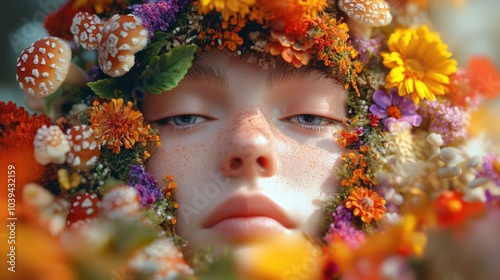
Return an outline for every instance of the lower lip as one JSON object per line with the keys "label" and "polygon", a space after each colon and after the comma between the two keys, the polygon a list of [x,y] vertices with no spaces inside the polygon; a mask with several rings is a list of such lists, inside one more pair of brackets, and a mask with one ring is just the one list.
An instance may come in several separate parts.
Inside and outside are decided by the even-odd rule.
{"label": "lower lip", "polygon": [[210,229],[227,238],[236,239],[253,239],[273,235],[287,233],[289,230],[276,220],[272,218],[260,216],[256,216],[254,217],[238,217],[228,218],[221,221],[209,228]]}

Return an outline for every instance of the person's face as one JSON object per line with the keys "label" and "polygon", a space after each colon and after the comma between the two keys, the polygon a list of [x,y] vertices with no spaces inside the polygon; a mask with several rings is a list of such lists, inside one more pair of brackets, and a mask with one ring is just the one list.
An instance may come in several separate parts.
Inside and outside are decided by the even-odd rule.
{"label": "person's face", "polygon": [[279,234],[299,233],[317,234],[324,200],[335,193],[339,185],[334,171],[340,162],[341,150],[335,139],[335,133],[341,126],[340,122],[346,115],[346,92],[343,87],[320,71],[308,69],[294,69],[283,67],[265,70],[240,58],[226,56],[218,51],[212,51],[196,63],[177,87],[171,91],[158,95],[148,95],[142,104],[142,110],[146,120],[159,129],[162,145],[153,154],[146,168],[158,178],[173,174],[178,184],[177,200],[180,204],[177,219],[177,232],[188,241],[188,249],[194,249],[209,245],[228,245],[235,249],[247,245],[256,238]]}

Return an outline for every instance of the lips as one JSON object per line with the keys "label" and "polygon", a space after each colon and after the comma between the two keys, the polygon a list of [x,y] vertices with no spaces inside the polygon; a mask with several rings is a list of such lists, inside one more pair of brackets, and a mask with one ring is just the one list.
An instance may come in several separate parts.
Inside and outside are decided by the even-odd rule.
{"label": "lips", "polygon": [[228,238],[244,239],[249,238],[275,234],[284,233],[292,229],[296,226],[286,214],[284,210],[266,196],[258,194],[253,195],[235,195],[226,200],[214,210],[202,224],[202,228],[211,230]]}

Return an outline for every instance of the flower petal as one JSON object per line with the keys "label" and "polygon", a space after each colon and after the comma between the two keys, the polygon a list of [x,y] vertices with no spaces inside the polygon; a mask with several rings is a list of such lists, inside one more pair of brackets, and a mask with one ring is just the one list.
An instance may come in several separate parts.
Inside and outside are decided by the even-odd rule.
{"label": "flower petal", "polygon": [[374,93],[373,98],[373,99],[377,105],[384,109],[384,110],[388,108],[388,106],[392,105],[392,103],[391,99],[384,90],[378,90]]}
{"label": "flower petal", "polygon": [[382,119],[387,117],[388,115],[386,111],[387,110],[382,108],[376,104],[372,104],[369,109],[371,113],[372,113],[376,116]]}

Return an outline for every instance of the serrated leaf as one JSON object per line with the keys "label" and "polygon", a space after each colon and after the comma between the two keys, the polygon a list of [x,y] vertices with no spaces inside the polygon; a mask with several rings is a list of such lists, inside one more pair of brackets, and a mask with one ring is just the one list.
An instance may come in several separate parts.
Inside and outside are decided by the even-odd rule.
{"label": "serrated leaf", "polygon": [[144,56],[147,62],[150,58],[151,58],[158,55],[162,48],[166,45],[168,37],[167,33],[160,31],[156,31],[153,38],[144,51]]}
{"label": "serrated leaf", "polygon": [[141,75],[142,80],[144,81],[142,85],[146,90],[148,92],[154,94],[158,94],[175,88],[187,72],[191,66],[197,47],[196,45],[188,45],[184,46],[179,46],[174,48],[168,52],[161,55],[152,57],[149,63]]}
{"label": "serrated leaf", "polygon": [[121,97],[123,93],[123,89],[120,87],[124,86],[119,82],[119,78],[103,78],[105,79],[98,80],[94,82],[90,82],[87,84],[95,94],[102,98],[109,99]]}

